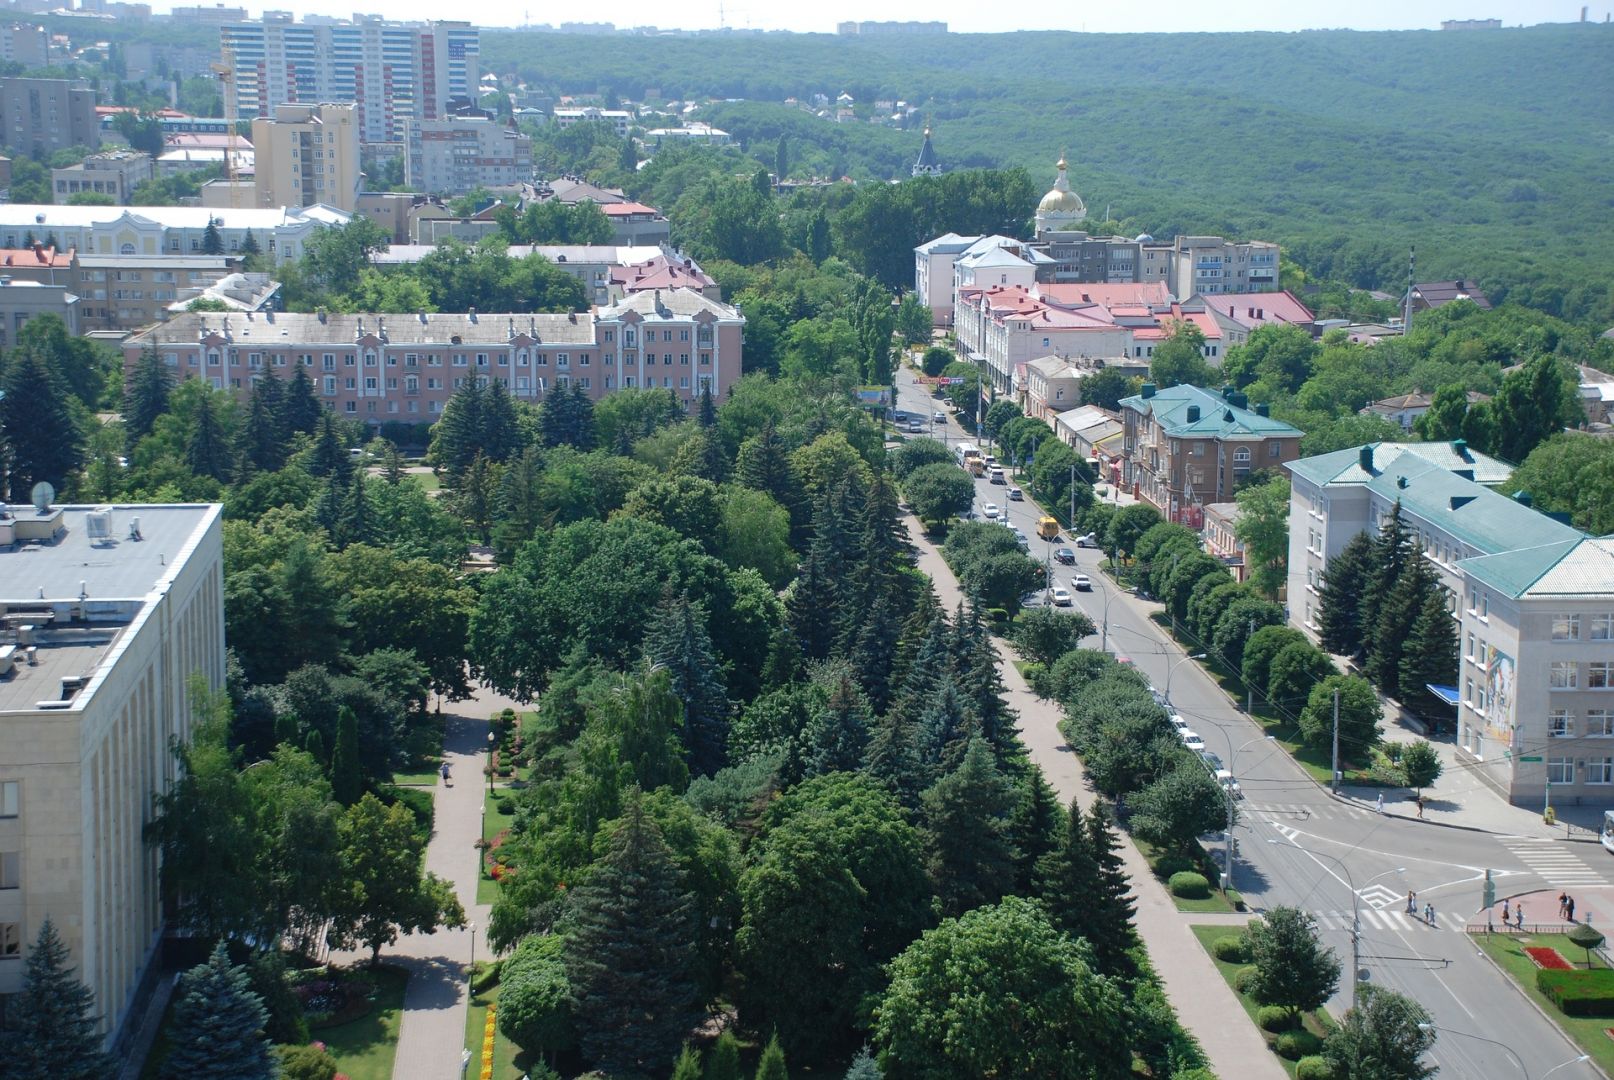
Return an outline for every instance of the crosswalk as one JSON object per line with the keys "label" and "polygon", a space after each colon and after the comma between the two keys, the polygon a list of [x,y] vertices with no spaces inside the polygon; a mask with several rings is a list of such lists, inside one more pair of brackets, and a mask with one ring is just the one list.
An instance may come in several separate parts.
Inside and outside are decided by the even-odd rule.
{"label": "crosswalk", "polygon": [[1552,886],[1590,886],[1610,884],[1609,878],[1584,861],[1566,844],[1548,839],[1521,837],[1502,837],[1499,842],[1532,872]]}
{"label": "crosswalk", "polygon": [[[1437,930],[1463,932],[1470,917],[1463,913],[1436,910],[1435,925],[1431,926],[1422,916],[1409,914],[1403,909],[1391,909],[1377,910],[1365,905],[1358,911],[1364,933],[1374,930],[1408,932],[1431,932]],[[1314,911],[1310,913],[1320,929],[1350,931],[1353,917],[1350,911]]]}
{"label": "crosswalk", "polygon": [[1247,796],[1246,800],[1240,807],[1241,813],[1271,820],[1275,822],[1300,822],[1317,819],[1342,819],[1357,816],[1361,811],[1349,805],[1330,800],[1324,803],[1274,803]]}

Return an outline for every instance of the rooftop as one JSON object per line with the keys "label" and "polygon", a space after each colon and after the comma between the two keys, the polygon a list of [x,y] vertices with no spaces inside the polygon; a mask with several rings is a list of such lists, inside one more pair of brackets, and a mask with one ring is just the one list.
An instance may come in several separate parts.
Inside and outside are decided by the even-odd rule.
{"label": "rooftop", "polygon": [[[1374,477],[1393,467],[1402,456],[1409,455],[1438,465],[1452,472],[1472,470],[1475,482],[1482,485],[1499,485],[1511,475],[1512,469],[1507,463],[1470,449],[1462,439],[1449,442],[1378,442],[1294,461],[1286,466],[1295,474],[1319,486],[1369,483]],[[1363,466],[1365,449],[1372,452],[1365,460],[1373,466],[1371,473]]]}
{"label": "rooftop", "polygon": [[1236,293],[1201,295],[1197,299],[1232,320],[1250,328],[1276,324],[1309,325],[1315,321],[1315,316],[1300,300],[1287,290],[1277,292],[1253,293]]}
{"label": "rooftop", "polygon": [[[507,248],[507,254],[512,258],[520,258],[536,253],[556,263],[600,264],[625,266],[646,263],[664,255],[663,248],[654,245],[512,245]],[[370,259],[377,265],[417,263],[430,254],[441,249],[434,245],[408,244],[394,244],[386,250],[374,253]]]}
{"label": "rooftop", "polygon": [[1527,503],[1516,500],[1451,471],[1438,462],[1409,454],[1398,457],[1366,485],[1385,502],[1399,501],[1409,515],[1442,530],[1484,553],[1508,552],[1580,539],[1584,534],[1569,525],[1541,513]]}
{"label": "rooftop", "polygon": [[348,213],[322,204],[306,207],[220,209],[205,207],[169,206],[136,208],[113,206],[36,204],[0,204],[0,228],[36,230],[53,228],[90,228],[112,225],[126,219],[130,222],[167,228],[203,230],[216,218],[223,228],[271,229],[307,221],[322,224],[343,224],[352,217]]}
{"label": "rooftop", "polygon": [[[1146,415],[1151,414],[1167,433],[1174,436],[1229,437],[1245,436],[1266,438],[1301,437],[1304,433],[1293,426],[1237,404],[1233,400],[1203,388],[1184,384],[1158,390],[1150,395],[1141,394],[1122,399],[1120,408]],[[1145,392],[1151,388],[1145,383]]]}
{"label": "rooftop", "polygon": [[1491,305],[1488,299],[1474,282],[1461,279],[1451,281],[1431,282],[1415,284],[1412,288],[1414,296],[1420,299],[1431,308],[1436,307],[1461,299],[1471,300],[1482,309],[1489,309]]}
{"label": "rooftop", "polygon": [[12,249],[0,247],[0,265],[7,267],[42,267],[65,268],[70,266],[73,258],[73,250],[60,251],[53,247],[46,247],[36,242],[32,247]]}

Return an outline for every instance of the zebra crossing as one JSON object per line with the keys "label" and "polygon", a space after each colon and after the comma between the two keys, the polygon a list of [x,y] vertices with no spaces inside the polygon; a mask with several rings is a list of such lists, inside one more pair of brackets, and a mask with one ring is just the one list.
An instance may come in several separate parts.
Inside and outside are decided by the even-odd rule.
{"label": "zebra crossing", "polygon": [[1524,837],[1500,837],[1499,841],[1503,847],[1520,860],[1532,872],[1552,886],[1594,886],[1611,884],[1606,876],[1581,859],[1567,844],[1549,839]]}
{"label": "zebra crossing", "polygon": [[[1406,932],[1429,932],[1435,930],[1463,932],[1470,917],[1459,912],[1437,910],[1434,927],[1420,915],[1409,914],[1403,909],[1375,909],[1364,905],[1359,911],[1363,933],[1375,930]],[[1352,927],[1353,917],[1351,911],[1312,911],[1311,915],[1321,930],[1349,931]]]}
{"label": "zebra crossing", "polygon": [[1294,803],[1272,803],[1263,801],[1249,800],[1240,806],[1241,812],[1277,821],[1298,822],[1315,819],[1338,819],[1350,817],[1360,813],[1355,807],[1331,801],[1322,804]]}

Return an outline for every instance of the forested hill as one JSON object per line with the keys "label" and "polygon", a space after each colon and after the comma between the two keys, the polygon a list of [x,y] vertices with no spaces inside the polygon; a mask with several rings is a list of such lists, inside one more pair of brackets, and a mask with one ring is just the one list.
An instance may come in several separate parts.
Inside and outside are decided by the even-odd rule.
{"label": "forested hill", "polygon": [[1071,156],[1073,184],[1097,213],[1107,206],[1130,229],[1158,234],[1210,231],[1278,240],[1314,273],[1398,290],[1404,280],[1407,246],[1418,245],[1420,278],[1462,276],[1574,319],[1609,314],[1614,265],[1614,27],[1566,25],[1481,32],[1351,32],[1094,35],[1048,32],[851,39],[823,35],[675,38],[612,38],[487,31],[482,42],[484,67],[516,72],[560,92],[604,92],[635,101],[653,87],[663,98],[742,98],[709,111],[770,165],[779,131],[789,132],[798,173],[816,163],[862,179],[899,176],[918,149],[918,132],[818,121],[806,114],[757,104],[845,91],[862,103],[893,97],[917,103],[936,128],[936,148],[949,166],[1026,166],[1040,178],[1063,149]]}

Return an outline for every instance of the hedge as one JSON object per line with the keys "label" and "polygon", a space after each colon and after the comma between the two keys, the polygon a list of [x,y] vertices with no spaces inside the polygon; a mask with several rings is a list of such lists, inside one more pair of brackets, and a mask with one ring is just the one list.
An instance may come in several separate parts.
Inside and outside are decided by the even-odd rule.
{"label": "hedge", "polygon": [[1614,970],[1607,969],[1562,971],[1542,968],[1536,972],[1536,988],[1567,1016],[1600,1017],[1614,1016]]}
{"label": "hedge", "polygon": [[1296,1080],[1334,1080],[1334,1071],[1330,1062],[1326,1057],[1318,1056],[1307,1056],[1301,1058],[1297,1064],[1296,1071]]}
{"label": "hedge", "polygon": [[1274,1048],[1279,1055],[1290,1060],[1297,1060],[1306,1056],[1315,1055],[1321,1047],[1321,1040],[1311,1032],[1302,1029],[1280,1033],[1275,1041]]}
{"label": "hedge", "polygon": [[1250,995],[1258,979],[1258,968],[1253,965],[1239,968],[1233,977],[1233,984],[1236,991],[1241,994]]}
{"label": "hedge", "polygon": [[1171,875],[1168,883],[1171,893],[1176,896],[1189,899],[1201,899],[1209,896],[1209,883],[1203,874],[1191,871],[1180,871]]}
{"label": "hedge", "polygon": [[1154,865],[1155,871],[1160,877],[1170,878],[1181,872],[1194,870],[1196,864],[1189,857],[1179,854],[1173,853],[1164,855],[1157,859]]}
{"label": "hedge", "polygon": [[1256,1017],[1259,1028],[1269,1032],[1282,1032],[1291,1030],[1294,1024],[1294,1015],[1288,1007],[1273,1005],[1265,1005],[1258,1008]]}
{"label": "hedge", "polygon": [[1240,964],[1249,963],[1249,951],[1248,944],[1245,938],[1239,935],[1229,935],[1213,940],[1211,947],[1212,954],[1219,960],[1227,963]]}

